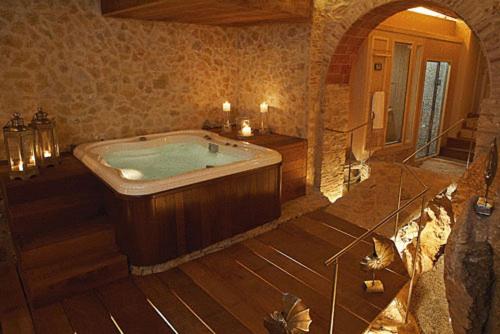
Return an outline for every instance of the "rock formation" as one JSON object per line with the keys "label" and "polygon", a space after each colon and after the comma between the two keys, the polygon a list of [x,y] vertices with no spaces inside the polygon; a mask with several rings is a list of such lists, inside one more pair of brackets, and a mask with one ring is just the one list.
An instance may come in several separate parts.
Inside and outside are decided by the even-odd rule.
{"label": "rock formation", "polygon": [[494,215],[488,218],[478,216],[472,207],[473,203],[477,198],[473,197],[468,203],[464,213],[459,219],[446,248],[445,269],[446,290],[452,324],[454,332],[458,334],[465,333],[484,333],[489,316],[492,301],[491,294],[495,279],[493,263],[494,251],[488,239],[488,234],[491,227],[500,228],[500,212],[496,211]]}

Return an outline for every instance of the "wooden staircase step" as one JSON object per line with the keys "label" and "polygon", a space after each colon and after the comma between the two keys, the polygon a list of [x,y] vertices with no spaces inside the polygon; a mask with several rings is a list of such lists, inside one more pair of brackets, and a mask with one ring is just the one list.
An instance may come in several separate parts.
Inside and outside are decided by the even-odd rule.
{"label": "wooden staircase step", "polygon": [[[467,161],[469,154],[469,150],[467,149],[456,148],[452,147],[445,146],[440,148],[440,155],[446,157],[457,159],[463,161]],[[474,152],[471,152],[470,155],[471,160],[472,160],[474,156]]]}
{"label": "wooden staircase step", "polygon": [[33,307],[38,307],[64,298],[79,293],[83,292],[128,276],[128,266],[126,256],[116,252],[100,253],[68,258],[64,261],[60,261],[51,265],[30,269],[23,271],[22,276],[28,298]]}
{"label": "wooden staircase step", "polygon": [[101,216],[93,220],[81,222],[77,224],[63,227],[55,230],[32,235],[23,236],[20,240],[20,247],[19,256],[20,264],[23,270],[52,264],[72,257],[100,252],[109,252],[117,250],[114,231],[112,225],[108,223],[106,216]]}
{"label": "wooden staircase step", "polygon": [[16,238],[25,233],[29,234],[52,230],[62,226],[74,225],[78,221],[80,221],[100,216],[103,210],[103,201],[100,195],[85,193],[76,193],[70,196],[66,195],[50,197],[31,202],[22,203],[8,206],[9,224],[13,233]]}
{"label": "wooden staircase step", "polygon": [[472,150],[474,150],[475,146],[475,141],[469,138],[452,137],[448,137],[446,141],[446,147],[462,149],[469,150],[472,144]]}

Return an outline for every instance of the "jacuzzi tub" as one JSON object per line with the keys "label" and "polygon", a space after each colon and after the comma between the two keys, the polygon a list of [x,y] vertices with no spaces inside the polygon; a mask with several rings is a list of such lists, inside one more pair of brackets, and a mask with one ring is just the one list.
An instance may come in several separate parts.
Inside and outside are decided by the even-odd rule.
{"label": "jacuzzi tub", "polygon": [[126,254],[132,267],[139,268],[159,265],[183,255],[205,248],[213,244],[258,227],[279,217],[281,213],[281,155],[276,151],[243,142],[228,139],[207,131],[195,130],[158,134],[79,145],[73,153],[108,186],[104,188],[104,205],[110,220],[115,226],[116,241],[122,252]]}
{"label": "jacuzzi tub", "polygon": [[[74,151],[75,156],[118,193],[128,195],[146,195],[169,190],[199,182],[279,163],[281,162],[281,155],[276,151],[247,143],[228,139],[208,131],[198,130],[190,130],[148,135],[144,136],[105,141],[79,145]],[[209,147],[210,143],[218,152],[210,152]]]}

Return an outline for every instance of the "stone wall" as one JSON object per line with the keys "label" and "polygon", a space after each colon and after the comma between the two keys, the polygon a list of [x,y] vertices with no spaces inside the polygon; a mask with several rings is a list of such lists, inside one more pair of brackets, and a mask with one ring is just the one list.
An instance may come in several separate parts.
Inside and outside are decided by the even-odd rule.
{"label": "stone wall", "polygon": [[147,133],[200,127],[204,120],[218,118],[221,104],[224,100],[236,100],[237,95],[235,83],[238,71],[236,57],[237,35],[222,28],[180,24],[104,18],[100,13],[98,0],[5,0],[0,2],[0,109],[0,121],[3,125],[13,112],[21,112],[28,120],[39,105],[57,119],[62,147],[67,148],[69,144],[106,138],[115,138]]}
{"label": "stone wall", "polygon": [[272,130],[279,133],[295,136],[305,137],[305,118],[307,53],[309,38],[309,26],[305,24],[270,24],[251,27],[235,28],[234,33],[238,35],[238,63],[239,75],[236,81],[238,93],[237,110],[239,115],[246,115],[251,117],[255,122],[259,122],[259,104],[265,100],[270,106],[269,113]]}
{"label": "stone wall", "polygon": [[[309,26],[305,24],[278,24],[233,28],[108,18],[101,17],[98,0],[9,0],[0,2],[0,63],[0,124],[5,124],[13,112],[21,112],[28,122],[38,105],[56,118],[62,149],[81,142],[190,128],[200,128],[205,120],[216,122],[221,118],[221,103],[230,100],[236,115],[250,115],[255,122],[259,121],[259,104],[265,100],[270,104],[270,121],[274,130],[284,134],[304,136],[306,75]],[[3,149],[0,158],[4,158]]]}
{"label": "stone wall", "polygon": [[[329,131],[324,131],[322,142],[321,171],[321,180],[320,189],[323,194],[328,197],[331,202],[342,196],[343,190],[345,154],[347,146],[346,134],[341,134]],[[350,87],[346,85],[331,84],[326,86],[323,114],[324,127],[337,130],[343,130],[347,127],[348,121],[348,114],[341,111],[349,107],[350,91]]]}

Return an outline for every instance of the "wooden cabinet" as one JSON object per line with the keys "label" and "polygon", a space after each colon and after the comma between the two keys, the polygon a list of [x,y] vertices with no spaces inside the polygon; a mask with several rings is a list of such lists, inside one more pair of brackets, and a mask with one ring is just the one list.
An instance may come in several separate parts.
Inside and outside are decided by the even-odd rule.
{"label": "wooden cabinet", "polygon": [[[307,140],[302,138],[288,136],[275,134],[268,134],[264,135],[256,135],[243,140],[253,144],[276,150],[282,155],[282,194],[281,199],[282,203],[297,198],[306,194],[307,149]],[[232,139],[241,140],[243,139],[237,137],[236,132],[232,133],[218,133],[221,135]]]}
{"label": "wooden cabinet", "polygon": [[149,20],[172,21],[212,25],[235,25],[252,24],[266,22],[307,22],[311,16],[312,0],[269,0],[265,1],[257,0],[101,0],[102,12],[104,16]]}

